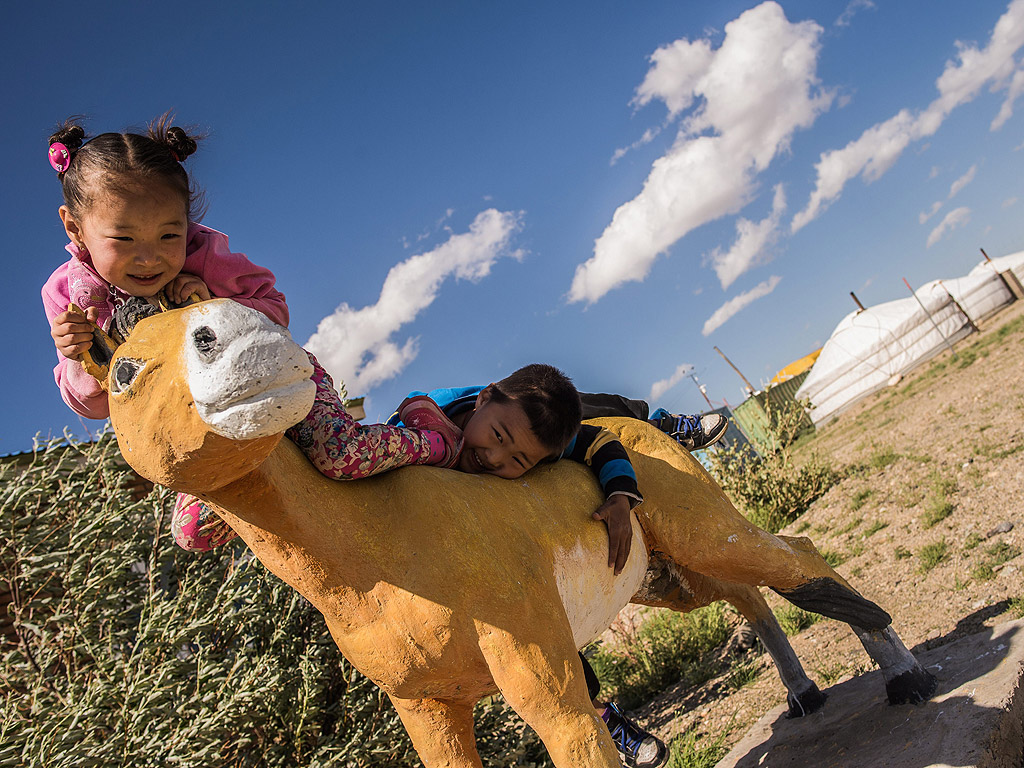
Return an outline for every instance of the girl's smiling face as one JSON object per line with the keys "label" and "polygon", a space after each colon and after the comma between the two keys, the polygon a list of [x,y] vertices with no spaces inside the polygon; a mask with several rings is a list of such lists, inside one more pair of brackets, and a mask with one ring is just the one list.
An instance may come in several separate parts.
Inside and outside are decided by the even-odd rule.
{"label": "girl's smiling face", "polygon": [[153,297],[181,272],[186,257],[187,208],[179,194],[166,185],[148,185],[127,183],[119,189],[106,188],[92,199],[88,208],[79,216],[74,216],[65,205],[58,210],[70,240],[88,252],[95,270],[105,281],[132,296]]}
{"label": "girl's smiling face", "polygon": [[486,388],[478,395],[476,407],[463,424],[464,444],[458,467],[462,471],[472,473],[489,473],[508,479],[518,478],[538,463],[552,455],[552,450],[541,443],[532,431],[528,417],[520,405],[514,400],[495,401]]}

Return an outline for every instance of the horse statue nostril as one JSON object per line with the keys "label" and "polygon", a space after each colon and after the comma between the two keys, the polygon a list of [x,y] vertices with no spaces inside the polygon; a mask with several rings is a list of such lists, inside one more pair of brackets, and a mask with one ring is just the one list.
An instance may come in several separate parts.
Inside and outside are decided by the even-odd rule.
{"label": "horse statue nostril", "polygon": [[193,338],[196,348],[200,354],[207,355],[214,351],[216,347],[217,337],[213,330],[207,326],[203,326],[193,331]]}

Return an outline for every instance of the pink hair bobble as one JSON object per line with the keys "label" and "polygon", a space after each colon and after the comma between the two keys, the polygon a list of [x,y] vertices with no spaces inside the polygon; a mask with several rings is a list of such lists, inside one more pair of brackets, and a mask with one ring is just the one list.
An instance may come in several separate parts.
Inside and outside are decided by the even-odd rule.
{"label": "pink hair bobble", "polygon": [[58,173],[62,173],[66,172],[70,164],[70,152],[64,144],[59,142],[55,142],[49,146],[48,157],[50,164]]}

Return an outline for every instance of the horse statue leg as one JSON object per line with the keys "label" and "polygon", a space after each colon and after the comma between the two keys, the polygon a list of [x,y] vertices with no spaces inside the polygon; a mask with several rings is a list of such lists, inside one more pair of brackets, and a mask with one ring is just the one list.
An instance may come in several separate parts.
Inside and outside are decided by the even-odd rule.
{"label": "horse statue leg", "polygon": [[516,626],[515,631],[489,626],[479,626],[480,646],[495,682],[510,707],[536,732],[546,748],[553,764],[559,768],[622,768],[617,752],[607,727],[595,710],[588,694],[582,666],[566,619],[552,616],[540,625]]}
{"label": "horse statue leg", "polygon": [[721,600],[731,603],[751,625],[759,639],[771,656],[787,692],[790,717],[801,717],[819,709],[825,704],[826,697],[806,674],[775,616],[756,587],[724,582],[680,567],[662,558],[652,558],[644,585],[632,602],[658,607],[662,607],[685,613]]}
{"label": "horse statue leg", "polygon": [[474,702],[469,700],[452,701],[437,699],[403,699],[390,695],[391,701],[399,715],[425,768],[482,768],[482,763],[476,748],[473,716]]}
{"label": "horse statue leg", "polygon": [[769,587],[797,606],[849,624],[882,671],[890,704],[925,701],[934,691],[936,680],[919,665],[891,628],[891,616],[876,604],[862,596],[824,560],[811,541],[804,537],[775,536],[756,527],[740,514],[724,496],[707,515],[696,515],[681,506],[678,510],[656,505],[648,512],[650,529],[660,549],[675,562],[692,571],[732,583]]}

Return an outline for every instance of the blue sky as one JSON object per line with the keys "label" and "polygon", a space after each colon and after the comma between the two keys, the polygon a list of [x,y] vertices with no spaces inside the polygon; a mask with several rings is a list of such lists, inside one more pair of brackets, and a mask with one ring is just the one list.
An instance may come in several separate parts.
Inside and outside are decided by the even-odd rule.
{"label": "blue sky", "polygon": [[683,412],[706,407],[688,371],[696,373],[714,403],[742,401],[742,382],[713,349],[717,345],[756,385],[821,344],[852,305],[850,290],[868,305],[906,296],[903,276],[913,284],[968,273],[984,247],[991,257],[1024,249],[1021,191],[1024,162],[1024,1],[667,2],[636,3],[247,3],[183,3],[17,4],[6,11],[1,37],[0,128],[6,164],[0,198],[7,291],[2,311],[9,333],[0,454],[28,449],[35,434],[96,431],[102,424],[80,419],[63,405],[51,376],[55,357],[38,290],[64,257],[59,185],[45,158],[51,126],[69,114],[87,114],[91,134],[142,125],[168,109],[210,134],[187,166],[208,197],[206,224],[229,234],[233,248],[274,271],[290,305],[292,333],[366,401],[369,420],[383,419],[409,390],[489,382],[527,362],[544,361],[563,367],[583,390],[620,392]]}

